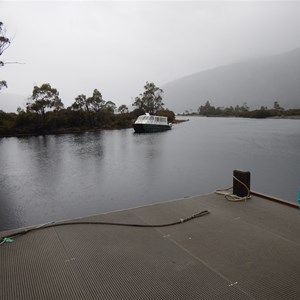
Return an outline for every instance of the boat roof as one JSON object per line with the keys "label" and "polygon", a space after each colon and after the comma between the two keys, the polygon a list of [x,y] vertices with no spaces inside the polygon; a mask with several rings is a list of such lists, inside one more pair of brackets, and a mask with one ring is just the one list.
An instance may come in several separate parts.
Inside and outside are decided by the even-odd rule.
{"label": "boat roof", "polygon": [[[258,196],[253,196],[250,200],[239,202],[228,202],[223,196],[212,193],[207,195],[192,197],[136,208],[72,220],[76,224],[40,229],[15,238],[12,243],[3,243],[0,247],[0,299],[170,299],[300,299],[300,223],[299,210],[288,206],[266,200]],[[203,210],[209,210],[208,214],[177,225],[159,228],[146,228],[108,225],[79,224],[83,222],[117,222],[137,224],[155,224],[168,223],[185,218]],[[16,231],[0,232],[0,236],[6,236]]]}
{"label": "boat roof", "polygon": [[167,119],[167,117],[163,116],[153,115],[149,115],[151,114],[147,113],[143,115],[141,115],[137,118],[152,118],[150,117],[159,118],[163,118]]}

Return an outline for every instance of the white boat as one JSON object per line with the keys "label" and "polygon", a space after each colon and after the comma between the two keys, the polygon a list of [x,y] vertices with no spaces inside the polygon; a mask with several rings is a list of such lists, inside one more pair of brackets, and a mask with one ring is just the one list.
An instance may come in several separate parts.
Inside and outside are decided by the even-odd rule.
{"label": "white boat", "polygon": [[151,115],[148,113],[144,114],[146,115],[142,115],[138,117],[138,118],[133,125],[133,127],[136,133],[140,133],[157,132],[169,130],[172,128],[172,124],[168,122],[168,118],[163,116],[157,116]]}

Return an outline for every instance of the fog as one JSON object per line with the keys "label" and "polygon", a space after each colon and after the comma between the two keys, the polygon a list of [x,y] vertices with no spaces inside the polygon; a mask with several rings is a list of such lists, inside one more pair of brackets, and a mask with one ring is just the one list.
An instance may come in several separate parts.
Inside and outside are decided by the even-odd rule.
{"label": "fog", "polygon": [[23,64],[8,64],[1,68],[0,80],[7,80],[8,88],[0,91],[0,109],[7,111],[15,111],[18,106],[25,107],[26,98],[30,96],[34,86],[49,83],[58,90],[65,107],[71,105],[78,94],[90,96],[96,87],[102,94],[105,101],[114,101],[117,106],[124,104],[130,106],[133,99],[141,92],[146,81],[150,81],[159,86],[175,79],[207,69],[251,58],[285,52],[300,46],[300,2],[250,2],[242,1],[230,2],[226,1],[214,2],[193,1],[125,2],[82,1],[18,2],[0,1],[0,20],[6,25],[7,35],[12,41],[11,45],[0,58],[5,62],[19,62]]}

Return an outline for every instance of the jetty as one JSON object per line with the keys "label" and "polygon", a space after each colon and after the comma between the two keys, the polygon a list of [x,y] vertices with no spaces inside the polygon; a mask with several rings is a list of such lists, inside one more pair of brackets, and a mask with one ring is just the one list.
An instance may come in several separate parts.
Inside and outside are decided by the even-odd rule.
{"label": "jetty", "polygon": [[31,231],[31,228],[0,232],[0,300],[35,299],[123,299],[252,299],[293,300],[300,299],[300,212],[296,204],[269,201],[262,196],[252,193],[251,199],[237,202],[229,201],[222,195],[213,193],[205,195],[185,198],[147,206],[97,215],[59,223],[48,224]]}

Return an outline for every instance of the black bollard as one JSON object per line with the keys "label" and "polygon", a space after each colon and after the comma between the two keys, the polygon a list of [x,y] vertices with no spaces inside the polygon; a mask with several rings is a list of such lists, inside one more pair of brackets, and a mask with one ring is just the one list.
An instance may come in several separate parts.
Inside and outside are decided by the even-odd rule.
{"label": "black bollard", "polygon": [[[233,173],[233,194],[240,197],[244,197],[248,195],[248,192],[247,187],[250,190],[250,175],[251,175],[249,171],[243,172],[244,171],[234,170]],[[242,184],[238,181],[240,181],[244,184]],[[238,180],[234,179],[237,178]],[[246,184],[247,188],[245,186]]]}

